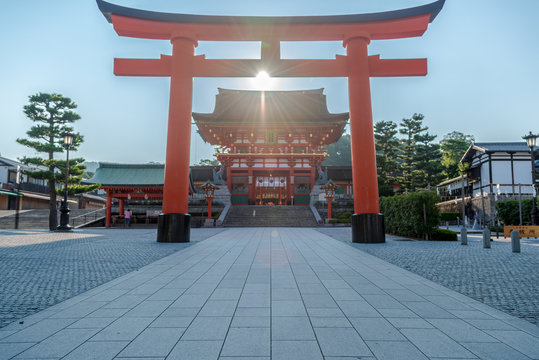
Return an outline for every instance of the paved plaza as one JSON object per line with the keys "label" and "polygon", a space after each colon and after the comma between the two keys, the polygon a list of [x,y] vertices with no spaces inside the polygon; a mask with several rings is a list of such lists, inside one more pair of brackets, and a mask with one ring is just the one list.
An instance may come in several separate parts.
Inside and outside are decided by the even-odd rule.
{"label": "paved plaza", "polygon": [[187,244],[156,244],[155,229],[86,229],[70,233],[58,233],[46,231],[28,230],[11,231],[7,230],[0,230],[0,328],[18,319],[44,309],[69,298],[142,267],[174,252],[185,248],[222,230],[223,229],[199,229],[192,234],[192,242]]}
{"label": "paved plaza", "polygon": [[385,244],[351,244],[351,228],[320,228],[319,231],[398,266],[411,271],[426,278],[514,316],[522,318],[534,324],[539,324],[539,239],[521,239],[521,253],[512,253],[510,239],[496,238],[494,233],[490,249],[483,249],[482,234],[468,234],[468,246],[461,246],[460,242],[420,241],[411,241],[405,238],[387,235]]}
{"label": "paved plaza", "polygon": [[314,229],[300,228],[246,228],[225,230],[143,267],[0,329],[0,358],[5,359],[235,359],[429,359],[539,359],[539,329],[528,322],[509,315],[334,239]]}

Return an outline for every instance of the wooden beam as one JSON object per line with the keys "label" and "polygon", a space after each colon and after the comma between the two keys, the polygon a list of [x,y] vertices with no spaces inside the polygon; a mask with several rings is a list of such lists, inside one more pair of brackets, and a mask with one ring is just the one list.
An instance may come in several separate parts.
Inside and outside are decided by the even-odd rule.
{"label": "wooden beam", "polygon": [[170,76],[171,70],[171,56],[161,55],[160,59],[132,59],[114,58],[114,74],[117,76]]}
{"label": "wooden beam", "polygon": [[369,73],[371,77],[384,77],[407,76],[425,76],[427,73],[427,58],[413,59],[380,59],[380,55],[375,55],[373,56],[369,56]]}
{"label": "wooden beam", "polygon": [[[347,57],[338,55],[332,60],[281,60],[265,61],[254,59],[206,59],[204,55],[200,55],[193,58],[194,72],[193,77],[253,77],[263,70],[267,72],[272,77],[347,77]],[[371,77],[416,76],[423,76],[427,74],[427,59],[380,59],[379,55],[369,56],[369,68]],[[114,74],[118,76],[170,76],[171,56],[161,55],[161,59],[126,59],[116,58],[114,62]]]}

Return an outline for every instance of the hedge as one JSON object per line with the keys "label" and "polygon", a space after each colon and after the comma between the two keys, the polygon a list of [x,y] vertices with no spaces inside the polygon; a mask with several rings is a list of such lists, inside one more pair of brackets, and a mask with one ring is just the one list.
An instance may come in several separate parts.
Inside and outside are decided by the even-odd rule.
{"label": "hedge", "polygon": [[462,216],[461,215],[459,212],[445,212],[440,214],[441,216],[441,221],[455,221]]}
{"label": "hedge", "polygon": [[437,228],[430,238],[431,240],[444,241],[457,241],[458,237],[456,232],[450,230]]}
{"label": "hedge", "polygon": [[[519,210],[519,204],[518,200],[511,200],[509,201],[504,201],[496,202],[495,206],[497,211],[498,217],[502,224],[507,225],[520,225]],[[530,215],[532,207],[532,199],[523,199],[522,202],[522,208],[523,224],[530,223],[531,221]]]}
{"label": "hedge", "polygon": [[[385,226],[386,232],[397,235],[422,238],[427,234],[430,236],[434,234],[440,222],[440,213],[436,203],[440,202],[440,198],[434,191],[421,191],[397,196],[380,198],[380,205],[381,211],[384,215]],[[424,205],[426,210],[426,223],[424,219]]]}

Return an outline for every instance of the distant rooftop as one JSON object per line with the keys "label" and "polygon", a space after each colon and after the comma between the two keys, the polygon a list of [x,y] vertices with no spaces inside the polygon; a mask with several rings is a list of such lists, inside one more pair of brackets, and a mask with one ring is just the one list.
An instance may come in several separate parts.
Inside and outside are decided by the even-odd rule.
{"label": "distant rooftop", "polygon": [[99,163],[99,166],[92,178],[84,181],[84,183],[93,184],[100,184],[103,186],[163,186],[164,182],[164,164],[129,164],[107,163]]}
{"label": "distant rooftop", "polygon": [[[508,153],[525,152],[529,152],[530,150],[525,141],[520,142],[480,142],[472,143],[460,161],[463,162],[470,161],[476,152],[486,153],[503,152]],[[535,146],[534,151],[537,151],[539,147]]]}

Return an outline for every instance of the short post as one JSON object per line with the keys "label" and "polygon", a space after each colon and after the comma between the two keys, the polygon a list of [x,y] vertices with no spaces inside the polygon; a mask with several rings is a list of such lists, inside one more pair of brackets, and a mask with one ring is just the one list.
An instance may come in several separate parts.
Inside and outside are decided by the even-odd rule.
{"label": "short post", "polygon": [[490,230],[488,227],[483,230],[483,248],[491,248],[491,239],[490,241],[491,234]]}
{"label": "short post", "polygon": [[461,229],[461,245],[467,245],[468,241],[467,240],[467,231],[466,227],[463,226]]}
{"label": "short post", "polygon": [[520,252],[520,235],[518,231],[514,230],[512,231],[511,232],[511,242],[512,252]]}

